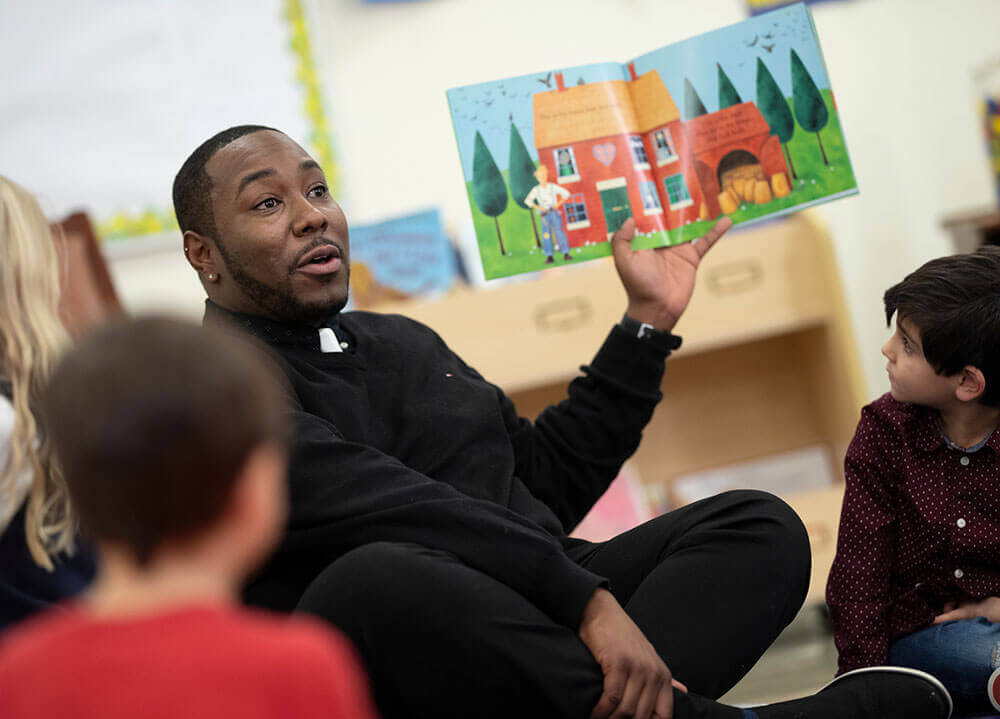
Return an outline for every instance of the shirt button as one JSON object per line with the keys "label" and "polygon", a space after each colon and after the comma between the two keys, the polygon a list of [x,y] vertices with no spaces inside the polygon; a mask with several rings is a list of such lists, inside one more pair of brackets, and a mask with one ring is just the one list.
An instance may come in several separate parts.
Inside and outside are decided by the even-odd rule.
{"label": "shirt button", "polygon": [[960,464],[964,466],[968,466],[970,462],[970,460],[968,456],[962,456],[959,461],[960,461]]}
{"label": "shirt button", "polygon": [[346,349],[349,347],[349,343],[345,341],[340,342],[340,348]]}
{"label": "shirt button", "polygon": [[956,579],[960,579],[964,576],[964,572],[960,568],[954,570],[954,576]]}
{"label": "shirt button", "polygon": [[967,523],[965,519],[963,518],[959,518],[956,523],[959,528],[963,528],[965,527]]}

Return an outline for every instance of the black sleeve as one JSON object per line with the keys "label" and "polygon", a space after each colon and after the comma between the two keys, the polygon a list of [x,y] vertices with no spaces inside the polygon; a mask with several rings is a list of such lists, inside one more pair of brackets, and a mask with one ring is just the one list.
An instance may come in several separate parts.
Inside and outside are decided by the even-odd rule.
{"label": "black sleeve", "polygon": [[517,475],[537,498],[544,502],[556,513],[568,533],[573,529],[605,491],[624,463],[637,449],[642,433],[662,395],[659,389],[668,352],[651,342],[634,337],[617,325],[611,331],[590,365],[581,367],[583,374],[570,382],[567,399],[544,410],[534,422],[519,417],[512,402],[505,396],[501,397],[505,421],[515,453]]}
{"label": "black sleeve", "polygon": [[595,589],[604,583],[604,579],[578,566],[565,555],[559,541],[536,524],[498,504],[469,497],[442,482],[432,480],[371,447],[345,440],[331,423],[297,409],[293,413],[295,435],[290,470],[292,515],[282,552],[308,552],[314,558],[332,560],[352,548],[376,541],[409,542],[454,553],[464,562],[516,590],[560,624],[577,629],[585,605]]}

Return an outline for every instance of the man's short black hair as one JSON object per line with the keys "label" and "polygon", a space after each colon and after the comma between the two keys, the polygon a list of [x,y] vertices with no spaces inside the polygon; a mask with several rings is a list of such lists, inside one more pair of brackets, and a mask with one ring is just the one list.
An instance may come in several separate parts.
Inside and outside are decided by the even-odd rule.
{"label": "man's short black hair", "polygon": [[1000,247],[985,246],[972,253],[943,257],[928,262],[885,292],[884,301],[887,323],[891,324],[894,313],[918,329],[924,357],[939,375],[952,376],[970,365],[980,369],[986,380],[986,387],[979,399],[983,405],[1000,407]]}
{"label": "man's short black hair", "polygon": [[176,176],[173,185],[173,197],[174,209],[181,232],[190,230],[218,241],[215,224],[210,192],[212,185],[211,179],[208,175],[205,166],[216,152],[242,136],[261,131],[281,132],[271,127],[256,125],[239,125],[223,130],[201,144],[185,161]]}
{"label": "man's short black hair", "polygon": [[268,443],[281,447],[288,443],[287,411],[277,369],[251,341],[177,320],[152,317],[136,320],[117,320],[84,337],[56,367],[41,404],[47,430],[63,468],[64,476],[84,534],[100,542],[113,544],[132,554],[137,564],[146,565],[163,545],[195,537],[218,521],[227,508],[235,483],[252,451]]}

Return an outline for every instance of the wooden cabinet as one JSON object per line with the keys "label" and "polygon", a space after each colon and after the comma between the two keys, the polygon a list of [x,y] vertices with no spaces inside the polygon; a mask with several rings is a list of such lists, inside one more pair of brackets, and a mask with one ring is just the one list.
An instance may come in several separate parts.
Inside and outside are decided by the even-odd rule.
{"label": "wooden cabinet", "polygon": [[[703,261],[692,302],[674,332],[683,336],[685,345],[669,359],[662,387],[664,396],[633,459],[643,482],[669,488],[671,479],[681,474],[726,465],[813,445],[825,446],[840,478],[843,455],[866,396],[828,234],[807,212],[730,234]],[[513,397],[521,414],[530,417],[565,396],[567,383],[592,356],[625,309],[626,298],[610,259],[550,272],[538,279],[503,285],[495,289],[461,290],[441,300],[380,307],[380,311],[398,311],[432,326],[459,355]],[[835,489],[788,499],[808,511],[817,563],[810,599],[821,599],[835,536],[840,490]]]}

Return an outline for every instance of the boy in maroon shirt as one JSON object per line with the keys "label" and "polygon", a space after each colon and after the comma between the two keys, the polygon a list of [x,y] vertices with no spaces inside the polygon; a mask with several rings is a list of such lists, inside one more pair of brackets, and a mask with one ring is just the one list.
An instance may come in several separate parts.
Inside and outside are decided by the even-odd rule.
{"label": "boy in maroon shirt", "polygon": [[836,554],[827,589],[841,671],[888,663],[922,669],[940,678],[960,707],[987,708],[987,680],[1000,663],[1000,432],[995,432],[1000,416],[1000,247],[985,247],[972,254],[946,257],[928,262],[884,294],[887,323],[896,315],[896,332],[884,346],[891,391],[865,407],[845,460],[846,488]]}
{"label": "boy in maroon shirt", "polygon": [[365,682],[351,646],[333,630],[306,618],[290,619],[237,608],[238,587],[275,545],[285,517],[286,433],[282,395],[271,372],[246,342],[169,319],[147,319],[111,325],[82,342],[53,373],[42,410],[83,530],[99,543],[103,562],[92,590],[75,603],[49,611],[8,632],[0,645],[0,715],[5,719],[72,717],[216,718],[339,717],[368,719],[374,715]]}

